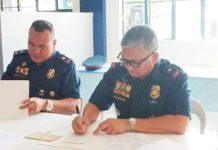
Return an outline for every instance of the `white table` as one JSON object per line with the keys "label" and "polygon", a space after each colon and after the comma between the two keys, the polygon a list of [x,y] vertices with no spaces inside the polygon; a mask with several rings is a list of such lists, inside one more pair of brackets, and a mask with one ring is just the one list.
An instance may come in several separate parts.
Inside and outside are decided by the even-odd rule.
{"label": "white table", "polygon": [[[0,121],[0,148],[3,150],[53,150],[70,150],[68,149],[77,150],[116,150],[120,149],[125,150],[131,150],[140,148],[144,146],[148,146],[153,143],[158,142],[162,140],[169,140],[174,143],[179,145],[179,147],[184,147],[188,150],[218,150],[218,146],[217,143],[218,139],[215,134],[210,134],[200,135],[198,130],[196,132],[193,130],[189,131],[184,135],[171,135],[165,134],[161,135],[155,134],[129,133],[122,134],[118,135],[106,135],[103,133],[97,136],[93,135],[92,136],[92,132],[97,125],[97,123],[90,127],[90,129],[86,135],[81,136],[74,134],[71,128],[71,124],[72,116],[63,115],[46,113],[42,113],[29,117],[27,119],[7,121]],[[23,137],[32,132],[49,132],[53,134],[57,134],[62,136],[61,138],[55,141],[51,142],[42,142],[35,140],[27,139]],[[162,149],[166,149],[170,146],[164,143],[163,145],[159,145]]]}

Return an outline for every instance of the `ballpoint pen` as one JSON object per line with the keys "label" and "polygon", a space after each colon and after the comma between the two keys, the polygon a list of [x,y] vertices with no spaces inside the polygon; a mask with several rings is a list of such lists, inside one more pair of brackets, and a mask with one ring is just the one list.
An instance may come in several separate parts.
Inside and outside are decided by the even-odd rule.
{"label": "ballpoint pen", "polygon": [[79,116],[80,114],[80,113],[78,105],[76,105],[76,112]]}

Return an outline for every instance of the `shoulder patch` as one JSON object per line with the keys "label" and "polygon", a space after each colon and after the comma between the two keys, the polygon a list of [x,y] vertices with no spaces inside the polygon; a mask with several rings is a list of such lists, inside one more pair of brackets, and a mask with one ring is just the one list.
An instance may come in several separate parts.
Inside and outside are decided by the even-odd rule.
{"label": "shoulder patch", "polygon": [[17,56],[21,55],[28,54],[28,51],[26,50],[17,50],[19,51],[15,51],[13,55],[13,56]]}
{"label": "shoulder patch", "polygon": [[164,72],[171,77],[175,79],[182,75],[186,74],[185,73],[180,67],[174,64],[172,64],[168,61],[163,61],[162,66],[162,71]]}
{"label": "shoulder patch", "polygon": [[120,63],[114,62],[112,63],[111,64],[111,69],[114,70],[120,67],[122,65]]}
{"label": "shoulder patch", "polygon": [[181,75],[184,74],[183,70],[180,68],[176,66],[172,65],[168,67],[170,68],[167,69],[167,73],[173,78],[175,79]]}
{"label": "shoulder patch", "polygon": [[72,59],[69,58],[62,54],[61,54],[57,57],[66,64],[72,64],[73,63]]}

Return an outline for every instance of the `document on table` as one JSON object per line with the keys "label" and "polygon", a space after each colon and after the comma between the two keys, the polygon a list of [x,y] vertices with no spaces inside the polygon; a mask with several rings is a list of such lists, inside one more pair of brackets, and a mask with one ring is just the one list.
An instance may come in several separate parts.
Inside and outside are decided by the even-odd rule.
{"label": "document on table", "polygon": [[42,141],[38,142],[39,145],[43,145],[47,147],[53,147],[64,150],[65,149],[74,149],[78,150],[97,149],[101,149],[99,142],[96,138],[98,136],[90,135],[77,135],[71,132],[72,133],[67,136],[63,136],[63,137],[52,142],[46,142]]}
{"label": "document on table", "polygon": [[144,145],[145,142],[146,144],[146,140],[144,140],[144,135],[139,133],[122,133],[124,134],[110,135],[98,135],[100,140],[102,144],[103,142],[102,146],[104,149],[105,150],[112,150],[110,149],[117,150],[133,150],[138,148]]}
{"label": "document on table", "polygon": [[93,135],[92,133],[93,129],[92,131],[88,131],[88,133],[84,135],[78,135],[74,133],[71,132],[73,131],[68,131],[68,133],[64,135],[61,136],[63,137],[52,142],[47,142],[41,141],[37,143],[41,145],[55,147],[59,149],[73,149],[82,150],[91,149],[112,150],[110,149],[117,150],[121,150],[119,149],[126,150],[131,150],[136,149],[142,146],[146,142],[139,136],[143,136],[143,134],[137,133],[127,133],[115,135],[108,135],[104,133],[102,133],[98,135]]}
{"label": "document on table", "polygon": [[163,139],[159,140],[153,143],[149,144],[146,145],[136,150],[159,150],[163,149],[172,150],[190,150],[188,149],[184,146],[171,140],[167,139]]}

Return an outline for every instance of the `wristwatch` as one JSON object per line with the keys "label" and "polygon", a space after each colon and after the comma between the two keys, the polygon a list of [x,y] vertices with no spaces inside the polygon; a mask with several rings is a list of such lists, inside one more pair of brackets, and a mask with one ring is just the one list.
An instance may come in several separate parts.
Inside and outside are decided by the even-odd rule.
{"label": "wristwatch", "polygon": [[129,118],[130,129],[132,132],[135,128],[136,124],[136,118]]}
{"label": "wristwatch", "polygon": [[52,100],[48,99],[47,101],[46,110],[47,112],[51,112],[53,109],[53,104]]}

